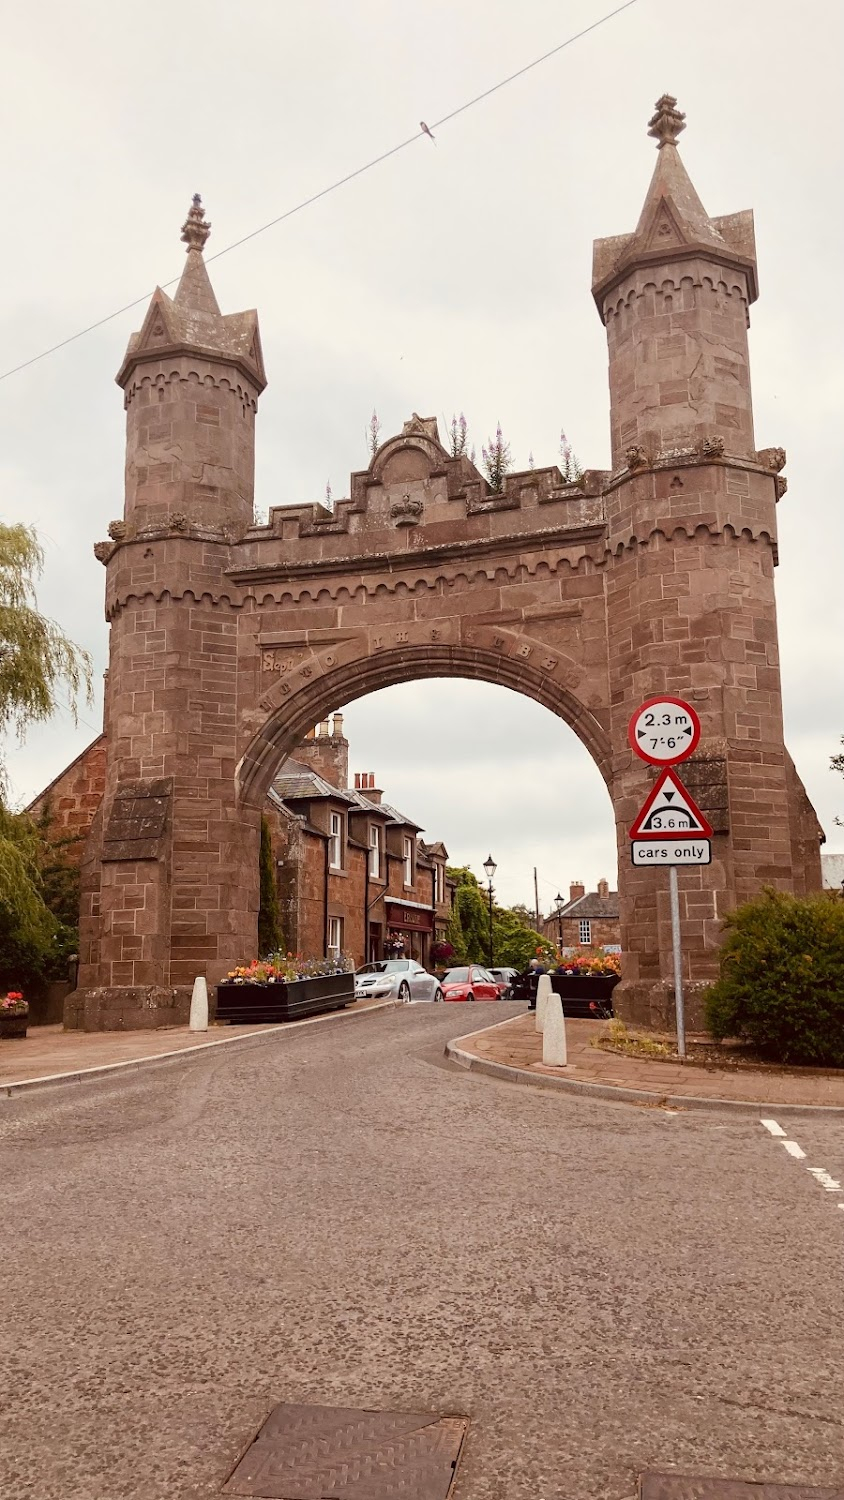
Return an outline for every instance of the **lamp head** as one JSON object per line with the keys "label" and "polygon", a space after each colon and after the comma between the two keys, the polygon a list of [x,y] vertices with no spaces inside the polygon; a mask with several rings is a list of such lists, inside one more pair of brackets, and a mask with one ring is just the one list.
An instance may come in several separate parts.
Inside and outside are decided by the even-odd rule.
{"label": "lamp head", "polygon": [[490,854],[484,863],[483,868],[488,880],[491,881],[497,869],[497,865]]}

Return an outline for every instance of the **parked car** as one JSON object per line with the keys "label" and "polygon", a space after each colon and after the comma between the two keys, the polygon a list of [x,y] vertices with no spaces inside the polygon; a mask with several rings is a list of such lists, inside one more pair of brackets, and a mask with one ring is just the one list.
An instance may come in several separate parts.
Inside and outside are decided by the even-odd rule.
{"label": "parked car", "polygon": [[445,1000],[455,1001],[498,1000],[501,990],[501,986],[488,970],[478,965],[470,965],[451,969],[447,972],[442,981],[442,988]]}
{"label": "parked car", "polygon": [[492,976],[502,987],[501,999],[513,999],[513,982],[518,978],[518,971],[510,967],[493,967],[489,971]]}
{"label": "parked car", "polygon": [[355,1000],[369,997],[394,998],[402,1002],[435,1002],[444,1000],[443,991],[436,976],[428,973],[418,961],[405,959],[375,961],[365,965],[356,971],[354,988]]}

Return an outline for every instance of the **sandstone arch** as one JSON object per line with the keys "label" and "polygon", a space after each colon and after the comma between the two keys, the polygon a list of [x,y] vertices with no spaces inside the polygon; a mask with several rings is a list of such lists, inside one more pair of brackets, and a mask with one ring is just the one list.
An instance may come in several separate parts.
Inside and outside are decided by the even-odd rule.
{"label": "sandstone arch", "polygon": [[687,774],[716,831],[712,865],[683,873],[687,980],[704,981],[713,975],[723,912],[767,882],[800,891],[820,882],[817,822],[783,744],[773,578],[783,451],[755,448],[747,344],[748,311],[757,295],[752,214],[708,217],[675,148],[682,117],[667,96],[650,123],[660,153],[636,231],[595,244],[592,291],[609,341],[611,467],[566,483],[556,466],[511,474],[495,493],[465,454],[450,455],[432,419],[415,415],[351,478],[349,495],[333,505],[275,506],[266,525],[253,524],[254,421],[265,378],[256,313],[221,315],[204,266],[202,205],[191,209],[188,264],[174,299],[157,290],[142,333],[132,337],[118,379],[126,396],[127,454],[125,513],[95,550],[107,568],[106,601],[112,639],[106,711],[107,781],[101,820],[89,847],[90,901],[84,914],[79,982],[108,1025],[142,1012],[152,1024],[184,1008],[196,972],[214,980],[256,946],[257,828],[261,798],[280,754],[327,710],[390,683],[440,674],[484,677],[533,696],[572,726],[597,762],[612,798],[619,839],[624,979],[619,991],[626,1014],[668,1021],[671,1007],[667,898],[655,871],[631,869],[624,835],[652,779],[627,746],[626,724],[636,704],[660,690],[692,699],[704,725],[701,746]]}
{"label": "sandstone arch", "polygon": [[[292,751],[304,733],[339,703],[347,704],[370,693],[404,682],[440,677],[474,678],[507,687],[544,705],[572,728],[597,764],[609,790],[612,784],[612,758],[609,738],[601,722],[602,713],[590,711],[564,682],[565,675],[580,676],[573,668],[565,667],[557,678],[516,654],[525,643],[547,663],[557,659],[532,638],[485,630],[469,645],[441,646],[419,642],[408,648],[372,651],[341,662],[338,649],[312,654],[296,669],[297,686],[284,696],[275,690],[265,696],[270,710],[267,720],[248,744],[237,770],[238,798],[244,807],[260,808],[281,758]],[[312,677],[302,678],[302,670],[311,671]]]}

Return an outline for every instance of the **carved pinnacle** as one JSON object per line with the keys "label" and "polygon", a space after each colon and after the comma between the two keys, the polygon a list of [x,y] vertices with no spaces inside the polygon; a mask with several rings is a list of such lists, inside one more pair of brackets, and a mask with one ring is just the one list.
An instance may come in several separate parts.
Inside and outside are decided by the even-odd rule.
{"label": "carved pinnacle", "polygon": [[188,246],[188,252],[194,249],[202,251],[211,231],[211,224],[205,220],[201,197],[198,193],[193,195],[192,204],[181,230],[181,240]]}
{"label": "carved pinnacle", "polygon": [[657,149],[661,150],[664,145],[669,144],[676,145],[678,136],[685,128],[685,114],[677,109],[677,99],[665,93],[656,103],[655,112],[649,123],[648,134],[657,140]]}

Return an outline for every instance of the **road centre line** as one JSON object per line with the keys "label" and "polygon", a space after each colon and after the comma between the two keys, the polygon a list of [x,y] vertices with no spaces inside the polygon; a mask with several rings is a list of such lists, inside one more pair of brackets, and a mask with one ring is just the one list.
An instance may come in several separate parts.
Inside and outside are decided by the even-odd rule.
{"label": "road centre line", "polygon": [[[775,1120],[768,1118],[762,1118],[759,1123],[773,1136],[780,1139],[780,1143],[791,1156],[799,1160],[805,1160],[806,1154],[797,1142],[785,1138],[787,1134]],[[807,1166],[806,1170],[821,1187],[827,1192],[839,1194],[844,1194],[844,1186],[823,1168]],[[839,1201],[837,1206],[840,1210],[844,1210],[844,1201]]]}

